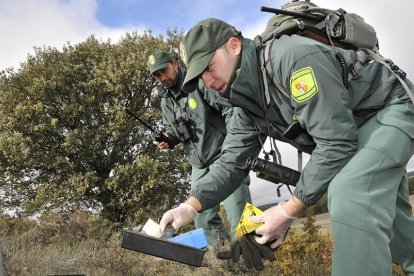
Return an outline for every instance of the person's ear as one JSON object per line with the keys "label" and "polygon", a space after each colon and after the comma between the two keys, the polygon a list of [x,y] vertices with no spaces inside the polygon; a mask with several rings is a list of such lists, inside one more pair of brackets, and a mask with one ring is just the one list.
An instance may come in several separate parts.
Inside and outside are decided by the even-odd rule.
{"label": "person's ear", "polygon": [[174,60],[170,63],[172,64],[174,68],[178,68],[179,64],[177,60],[178,59],[172,59]]}
{"label": "person's ear", "polygon": [[241,51],[241,42],[238,38],[234,37],[230,37],[227,43],[228,45],[228,49],[235,55],[240,55]]}

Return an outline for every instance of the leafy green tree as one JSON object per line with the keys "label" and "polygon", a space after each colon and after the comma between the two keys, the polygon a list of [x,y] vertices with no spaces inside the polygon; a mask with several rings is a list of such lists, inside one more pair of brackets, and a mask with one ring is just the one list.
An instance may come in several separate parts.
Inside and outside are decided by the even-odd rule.
{"label": "leafy green tree", "polygon": [[143,34],[128,33],[117,43],[97,40],[93,35],[85,41],[76,45],[66,44],[61,51],[51,47],[35,48],[35,52],[16,70],[10,68],[0,73],[0,207],[13,209],[22,216],[51,211],[62,215],[78,209],[99,210],[103,216],[113,222],[135,222],[151,216],[157,218],[167,209],[186,196],[188,185],[188,166],[184,161],[184,154],[175,152],[161,152],[154,147],[148,130],[125,113],[126,106],[154,126],[160,126],[159,97],[152,92],[155,82],[148,75],[146,65],[147,57],[156,49],[172,50],[177,48],[183,34],[174,30],[168,30],[166,39],[161,35],[154,37],[150,31]]}

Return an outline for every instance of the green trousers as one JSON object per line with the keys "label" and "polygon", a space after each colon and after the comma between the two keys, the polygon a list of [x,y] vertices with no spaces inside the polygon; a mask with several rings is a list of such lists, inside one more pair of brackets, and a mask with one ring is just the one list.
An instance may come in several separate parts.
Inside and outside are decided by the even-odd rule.
{"label": "green trousers", "polygon": [[392,262],[400,264],[408,275],[414,275],[414,220],[412,207],[409,202],[409,192],[406,171],[406,166],[414,151],[414,109],[411,103],[386,107],[362,126],[359,131],[358,144],[358,151],[330,184],[328,190],[328,201],[332,224],[334,247],[332,275],[342,275],[346,276],[355,275],[367,275],[372,276],[391,275],[391,266]]}
{"label": "green trousers", "polygon": [[[240,219],[240,217],[247,202],[251,203],[251,197],[249,188],[250,178],[248,175],[243,181],[240,186],[236,191],[223,201],[223,206],[231,233],[231,239],[235,239],[236,230]],[[218,205],[210,209],[204,211],[199,214],[195,221],[196,228],[203,228],[209,242],[209,249],[215,250],[214,249],[219,241],[219,239],[229,239],[229,236],[226,230],[223,222],[219,214],[220,210],[220,206]],[[216,164],[215,162],[208,167],[201,169],[193,167],[192,169],[191,182],[192,187],[196,185],[198,180],[199,180],[211,170]]]}

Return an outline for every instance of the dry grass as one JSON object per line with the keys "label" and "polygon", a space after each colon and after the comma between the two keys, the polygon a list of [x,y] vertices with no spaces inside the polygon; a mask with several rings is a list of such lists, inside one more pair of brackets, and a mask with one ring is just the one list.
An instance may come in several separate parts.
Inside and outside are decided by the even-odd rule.
{"label": "dry grass", "polygon": [[[77,213],[64,222],[59,218],[47,218],[37,223],[0,218],[0,235],[6,275],[95,275],[99,276],[112,275],[181,275],[185,276],[244,275],[330,275],[332,247],[332,240],[329,234],[321,234],[311,217],[302,230],[294,230],[290,232],[283,246],[276,253],[277,261],[273,263],[265,262],[265,270],[261,272],[246,269],[241,262],[235,264],[230,261],[217,260],[210,252],[206,252],[201,267],[194,267],[146,255],[121,248],[122,235],[120,231],[109,231],[104,222],[97,217],[83,213]],[[404,275],[399,267],[395,267],[393,275]]]}

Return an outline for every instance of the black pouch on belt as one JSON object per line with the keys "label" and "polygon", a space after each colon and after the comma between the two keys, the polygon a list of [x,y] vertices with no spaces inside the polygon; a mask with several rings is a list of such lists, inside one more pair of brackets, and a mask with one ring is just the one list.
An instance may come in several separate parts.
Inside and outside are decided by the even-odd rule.
{"label": "black pouch on belt", "polygon": [[283,134],[286,138],[290,140],[294,140],[302,133],[304,129],[301,126],[299,122],[300,121],[293,121],[287,128],[283,133]]}

